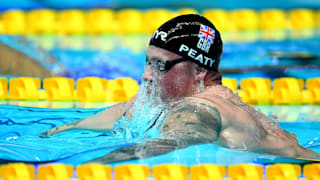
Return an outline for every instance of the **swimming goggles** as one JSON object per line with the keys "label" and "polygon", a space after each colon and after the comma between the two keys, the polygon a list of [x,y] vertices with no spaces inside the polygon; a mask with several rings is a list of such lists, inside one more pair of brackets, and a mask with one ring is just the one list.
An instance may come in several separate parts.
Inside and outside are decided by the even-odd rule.
{"label": "swimming goggles", "polygon": [[186,61],[186,59],[182,57],[183,58],[180,58],[168,61],[163,61],[159,59],[151,60],[147,58],[146,59],[146,66],[147,66],[151,65],[153,69],[157,70],[164,73],[168,72],[173,66],[181,62]]}

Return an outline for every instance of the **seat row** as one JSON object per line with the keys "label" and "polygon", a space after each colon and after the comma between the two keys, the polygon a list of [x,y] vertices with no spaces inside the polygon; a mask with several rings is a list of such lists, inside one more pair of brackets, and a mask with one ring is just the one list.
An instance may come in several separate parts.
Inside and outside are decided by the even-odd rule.
{"label": "seat row", "polygon": [[95,77],[91,77],[81,78],[77,80],[76,85],[76,91],[75,88],[75,82],[73,78],[56,77],[46,78],[41,82],[40,78],[22,77],[17,78],[11,78],[8,84],[7,78],[0,78],[0,99],[7,100],[37,100],[60,101],[75,101],[79,100],[81,102],[122,102],[127,100],[131,98],[139,90],[138,82],[130,78],[120,78],[113,80],[109,80],[102,78]]}
{"label": "seat row", "polygon": [[[138,83],[134,80],[130,78],[119,78],[115,80],[108,80],[103,78],[91,77],[81,78],[77,80],[76,85],[74,79],[61,77],[56,77],[46,78],[41,82],[40,78],[22,77],[17,78],[11,78],[8,84],[7,78],[0,78],[0,100],[15,100],[19,101],[24,100],[37,100],[60,101],[100,102],[122,102],[127,100],[136,94],[139,89]],[[307,79],[305,83],[302,79],[284,77],[276,79],[272,83],[270,79],[266,78],[252,78],[242,79],[240,83],[240,88],[238,88],[238,83],[236,79],[224,78],[221,83],[226,86],[239,95],[243,101],[253,105],[294,105],[307,104],[316,105],[320,104],[320,78]]]}
{"label": "seat row", "polygon": [[272,83],[271,80],[267,78],[252,78],[242,79],[240,83],[240,89],[238,89],[238,84],[237,80],[233,79],[228,79],[226,78],[222,80],[222,84],[230,88],[233,92],[237,93],[241,97],[243,101],[248,103],[252,105],[289,105],[312,104],[320,104],[320,78],[311,78],[306,80],[306,82],[302,79],[286,77],[281,78],[277,78]]}
{"label": "seat row", "polygon": [[[180,9],[176,11],[165,9],[152,9],[144,11],[133,9],[125,9],[117,11],[110,9],[94,9],[87,11],[73,9],[58,11],[51,9],[37,9],[32,11],[14,10],[9,10],[2,13],[0,20],[0,33],[7,34],[109,34],[146,33],[153,33],[159,26],[172,17],[183,14],[198,13],[195,9]],[[316,11],[311,9],[294,9],[289,11],[285,11],[280,9],[266,9],[261,11],[257,11],[250,9],[241,9],[229,11],[220,9],[208,9],[200,13],[211,20],[220,31],[224,31],[263,30],[269,30],[312,29],[316,27],[320,27],[320,11]]]}
{"label": "seat row", "polygon": [[265,180],[313,180],[320,179],[320,164],[308,164],[303,167],[303,175],[301,165],[289,164],[275,164],[264,167],[259,165],[253,165],[243,164],[227,166],[210,164],[196,165],[189,167],[183,165],[169,164],[158,165],[151,167],[143,165],[130,164],[124,165],[119,165],[112,168],[111,166],[99,164],[85,164],[78,166],[75,169],[72,165],[56,164],[42,165],[35,169],[35,166],[21,163],[14,163],[0,166],[0,175],[3,179],[20,180],[34,180],[36,176],[38,180],[91,180],[154,180],[208,180]]}

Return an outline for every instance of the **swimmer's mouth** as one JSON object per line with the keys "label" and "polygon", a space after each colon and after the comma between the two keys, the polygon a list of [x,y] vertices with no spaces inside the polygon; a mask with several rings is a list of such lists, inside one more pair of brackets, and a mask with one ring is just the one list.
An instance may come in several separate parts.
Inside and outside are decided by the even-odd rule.
{"label": "swimmer's mouth", "polygon": [[147,86],[147,94],[151,94],[152,88],[151,86]]}

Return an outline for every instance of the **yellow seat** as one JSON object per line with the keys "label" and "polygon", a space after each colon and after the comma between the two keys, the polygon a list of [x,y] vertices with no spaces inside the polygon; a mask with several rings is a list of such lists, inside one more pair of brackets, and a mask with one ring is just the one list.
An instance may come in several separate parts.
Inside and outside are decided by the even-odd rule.
{"label": "yellow seat", "polygon": [[307,180],[311,180],[320,179],[320,164],[308,164],[304,166],[303,169],[303,173]]}
{"label": "yellow seat", "polygon": [[48,9],[40,9],[36,10],[33,10],[27,13],[27,29],[28,33],[35,34],[51,34],[55,32],[56,20],[56,15],[55,11]]}
{"label": "yellow seat", "polygon": [[249,79],[245,79],[241,80],[240,86],[243,92],[246,94],[247,98],[249,104],[256,105],[267,105],[271,103],[271,80],[266,78],[247,78]]}
{"label": "yellow seat", "polygon": [[212,22],[218,30],[223,32],[224,31],[235,31],[237,27],[236,26],[235,22],[230,18],[229,19],[229,15],[227,11],[219,9],[211,9],[203,11],[202,15]]}
{"label": "yellow seat", "polygon": [[108,80],[106,79],[95,77],[85,77],[87,78],[82,78],[78,79],[77,84],[76,96],[80,101],[81,102],[102,102],[106,101],[106,90],[108,82]]}
{"label": "yellow seat", "polygon": [[258,29],[258,17],[257,13],[253,10],[247,9],[241,9],[239,10],[235,10],[230,12],[229,15],[232,21],[236,24],[237,30],[254,30]]}
{"label": "yellow seat", "polygon": [[65,11],[61,11],[58,15],[57,28],[57,32],[61,34],[80,34],[84,33],[85,29],[85,21],[84,12],[80,10],[63,10]]}
{"label": "yellow seat", "polygon": [[320,78],[314,78],[310,79],[307,79],[306,84],[307,91],[308,89],[312,95],[313,99],[312,104],[318,104],[316,105],[320,104]]}
{"label": "yellow seat", "polygon": [[310,78],[312,79],[307,79],[306,83],[306,87],[307,89],[320,88],[320,78]]}
{"label": "yellow seat", "polygon": [[0,78],[0,100],[6,99],[7,97],[8,86],[8,82],[6,78]]}
{"label": "yellow seat", "polygon": [[231,89],[233,92],[237,92],[236,91],[238,88],[238,83],[236,79],[224,78],[222,78],[222,85],[227,87]]}
{"label": "yellow seat", "polygon": [[114,168],[115,176],[115,180],[143,180],[147,178],[147,176],[149,176],[150,171],[148,166],[131,164],[126,164],[128,165],[119,165]]}
{"label": "yellow seat", "polygon": [[41,82],[39,78],[23,77],[19,77],[21,78],[14,78],[10,79],[9,86],[9,98],[13,100],[37,100],[41,99],[40,94],[41,93],[37,90],[41,87]]}
{"label": "yellow seat", "polygon": [[12,34],[14,35],[18,35],[25,34],[26,28],[25,12],[20,10],[10,10],[2,13],[2,21],[4,29],[4,33]]}
{"label": "yellow seat", "polygon": [[263,30],[277,30],[281,29],[282,30],[286,29],[288,25],[287,25],[288,23],[286,19],[286,14],[283,10],[277,9],[265,9],[267,10],[262,10],[260,13],[259,20],[260,28]]}
{"label": "yellow seat", "polygon": [[73,79],[72,78],[56,77],[52,77],[50,78],[45,78],[43,81],[43,87],[46,91],[47,95],[47,99],[50,101],[69,101],[73,100],[74,90],[75,83]]}
{"label": "yellow seat", "polygon": [[139,89],[139,85],[138,82],[130,78],[120,78],[118,79],[122,85],[122,87],[125,92],[126,100],[128,100],[132,97],[137,93]]}
{"label": "yellow seat", "polygon": [[144,13],[143,18],[144,26],[143,26],[148,33],[154,33],[154,31],[164,23],[173,17],[174,17],[174,13],[166,9],[151,9],[153,10],[148,10]]}
{"label": "yellow seat", "polygon": [[143,22],[143,14],[141,11],[133,9],[123,9],[125,10],[120,10],[117,14],[117,16],[119,27],[117,31],[117,33],[122,33],[126,34],[131,33],[138,33],[145,32],[145,22]]}
{"label": "yellow seat", "polygon": [[176,13],[175,11],[174,16],[178,16],[188,14],[199,14],[197,10],[190,8],[181,8],[183,9],[179,9]]}
{"label": "yellow seat", "polygon": [[315,100],[313,92],[312,91],[314,90],[310,90],[306,89],[307,90],[302,90],[301,93],[301,100],[302,104],[314,104],[315,102]]}
{"label": "yellow seat", "polygon": [[301,96],[301,91],[304,87],[304,83],[302,79],[292,78],[277,78],[279,79],[275,79],[273,83],[273,101],[275,105],[284,104],[297,105],[302,103]]}
{"label": "yellow seat", "polygon": [[82,180],[111,180],[111,167],[100,164],[85,164],[78,166],[76,169],[78,178]]}
{"label": "yellow seat", "polygon": [[34,180],[35,178],[35,169],[33,165],[29,165],[22,163],[11,163],[13,164],[1,165],[0,168],[0,177],[1,177],[5,180]]}
{"label": "yellow seat", "polygon": [[309,9],[296,9],[289,12],[290,27],[296,30],[307,29],[311,29],[315,27],[315,15],[313,11]]}
{"label": "yellow seat", "polygon": [[170,180],[187,180],[188,176],[188,170],[187,166],[174,164],[165,164],[161,165],[153,166],[152,173],[155,178],[155,179]]}
{"label": "yellow seat", "polygon": [[249,95],[243,90],[236,90],[235,94],[236,92],[240,98],[241,98],[242,102],[247,103],[249,103],[249,96],[248,98]]}
{"label": "yellow seat", "polygon": [[319,105],[320,103],[320,88],[313,88],[310,90],[308,90],[312,92],[313,98],[312,104],[314,104]]}
{"label": "yellow seat", "polygon": [[122,102],[128,100],[127,95],[126,97],[126,92],[123,86],[123,82],[121,78],[119,78],[114,80],[110,80],[108,81],[107,92],[107,102]]}
{"label": "yellow seat", "polygon": [[4,24],[0,18],[0,34],[5,34],[5,29]]}
{"label": "yellow seat", "polygon": [[109,9],[92,9],[94,10],[89,10],[86,16],[86,31],[91,34],[99,34],[112,33],[115,31],[116,27],[115,23],[116,23],[115,17],[115,13],[113,10]]}
{"label": "yellow seat", "polygon": [[287,15],[284,10],[276,9],[267,9],[261,11],[259,17],[259,25],[261,30],[263,30],[261,33],[261,38],[265,40],[284,40],[286,37],[287,33],[286,31],[289,26],[289,22],[287,19]]}
{"label": "yellow seat", "polygon": [[254,180],[262,180],[263,178],[263,168],[262,166],[258,166],[245,164],[241,164],[237,165],[232,165],[228,167],[228,175],[233,179]]}
{"label": "yellow seat", "polygon": [[192,166],[191,165],[190,172],[190,179],[193,180],[208,180],[212,179],[217,180],[221,180],[226,174],[226,168],[225,166],[209,164],[205,164],[207,165],[202,165],[196,166],[198,165]]}
{"label": "yellow seat", "polygon": [[318,10],[315,15],[316,17],[315,16],[316,21],[315,22],[317,27],[320,27],[320,10]]}
{"label": "yellow seat", "polygon": [[266,180],[272,180],[276,179],[283,180],[290,180],[297,179],[298,175],[299,177],[301,173],[301,167],[300,165],[288,164],[277,164],[273,165],[267,166],[266,171]]}
{"label": "yellow seat", "polygon": [[73,168],[71,165],[57,164],[51,164],[53,165],[40,166],[38,169],[38,173],[37,180],[58,180],[56,179],[63,180],[69,180],[69,178],[73,176]]}

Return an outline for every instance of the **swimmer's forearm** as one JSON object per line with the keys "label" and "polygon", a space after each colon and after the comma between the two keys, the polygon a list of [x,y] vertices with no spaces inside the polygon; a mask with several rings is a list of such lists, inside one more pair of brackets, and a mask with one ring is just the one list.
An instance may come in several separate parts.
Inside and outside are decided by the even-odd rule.
{"label": "swimmer's forearm", "polygon": [[114,106],[96,114],[92,116],[86,118],[82,120],[75,124],[73,128],[82,129],[97,130],[110,129],[108,130],[113,129],[113,125],[120,117],[121,119],[122,113],[121,106],[123,106],[123,104],[118,104]]}
{"label": "swimmer's forearm", "polygon": [[51,135],[65,131],[75,129],[85,129],[97,131],[104,132],[109,132],[113,129],[112,128],[100,127],[102,128],[92,127],[83,127],[78,125],[83,121],[87,119],[81,119],[76,121],[75,121],[65,124],[61,126],[56,127],[44,132],[40,133],[42,135]]}
{"label": "swimmer's forearm", "polygon": [[85,129],[97,131],[103,131],[101,132],[109,131],[113,129],[113,123],[122,116],[120,114],[122,104],[119,104],[114,106],[99,113],[84,119],[77,120],[63,125],[58,127],[56,127],[42,133],[40,134],[45,135],[51,135],[65,131],[73,129]]}
{"label": "swimmer's forearm", "polygon": [[74,129],[85,129],[97,131],[103,131],[101,132],[109,131],[113,129],[113,124],[119,119],[120,119],[125,112],[129,111],[129,109],[135,100],[136,96],[132,97],[129,101],[119,104],[116,105],[90,117],[72,122],[66,124],[58,127],[53,128],[45,132],[41,133],[43,135],[51,135],[64,131]]}
{"label": "swimmer's forearm", "polygon": [[102,157],[100,157],[90,161],[90,163],[101,163],[106,164],[123,161],[124,161],[147,158],[147,157],[151,157],[168,153],[179,148],[176,140],[168,139],[153,139],[148,141],[147,141],[140,144],[137,144],[122,148],[112,151],[106,155]]}
{"label": "swimmer's forearm", "polygon": [[128,101],[120,104],[118,104],[99,113],[89,117],[81,121],[77,124],[75,128],[82,129],[96,130],[99,131],[112,130],[113,128],[113,124],[119,119],[126,113],[130,113],[128,109],[129,109],[135,100],[136,96],[135,96]]}

